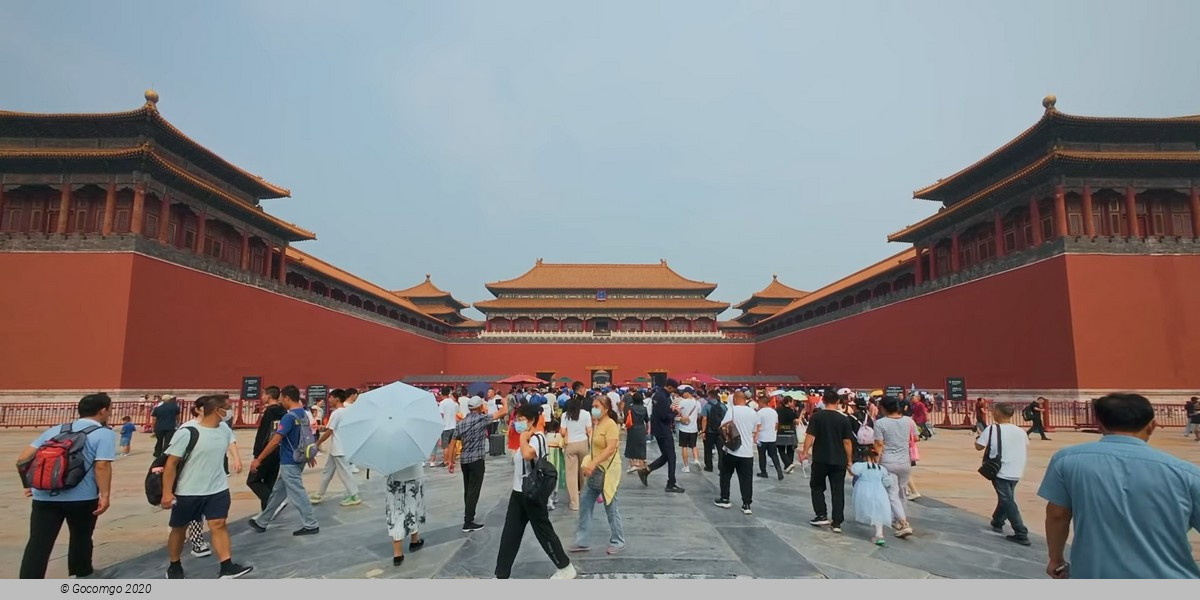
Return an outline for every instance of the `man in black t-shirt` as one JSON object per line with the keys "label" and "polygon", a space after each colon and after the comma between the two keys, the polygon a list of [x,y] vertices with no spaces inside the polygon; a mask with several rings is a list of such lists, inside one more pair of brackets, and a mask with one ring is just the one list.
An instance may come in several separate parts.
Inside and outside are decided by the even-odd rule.
{"label": "man in black t-shirt", "polygon": [[779,425],[777,437],[777,447],[786,473],[791,473],[795,468],[794,460],[796,455],[797,435],[797,424],[799,420],[799,415],[794,407],[794,400],[787,396],[779,396],[780,406],[777,411],[779,419]]}
{"label": "man in black t-shirt", "polygon": [[[265,404],[257,429],[252,456],[256,457],[260,455],[276,431],[279,421],[287,412],[286,408],[280,403],[280,389],[276,386],[270,386],[264,389]],[[271,492],[275,484],[279,470],[279,452],[273,452],[262,460],[257,470],[250,471],[247,480],[247,485],[260,500],[261,509],[265,510]]]}
{"label": "man in black t-shirt", "polygon": [[[826,392],[825,409],[815,413],[809,422],[800,459],[812,458],[810,486],[815,517],[808,523],[814,526],[832,525],[832,532],[841,533],[841,525],[844,519],[844,487],[846,474],[853,456],[854,437],[850,421],[844,413],[844,400],[835,393]],[[826,510],[825,493],[827,480],[832,502],[832,515]]]}
{"label": "man in black t-shirt", "polygon": [[153,409],[151,413],[153,424],[153,431],[156,438],[156,443],[153,455],[156,458],[160,456],[170,444],[174,433],[178,425],[180,410],[178,403],[173,395],[162,395],[163,403]]}

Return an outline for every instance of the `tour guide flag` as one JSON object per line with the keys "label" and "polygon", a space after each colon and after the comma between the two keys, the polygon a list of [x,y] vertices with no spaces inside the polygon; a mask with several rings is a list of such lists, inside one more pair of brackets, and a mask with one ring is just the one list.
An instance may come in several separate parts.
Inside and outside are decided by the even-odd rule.
{"label": "tour guide flag", "polygon": [[434,449],[443,427],[435,398],[431,393],[403,383],[397,382],[361,394],[356,403],[344,408],[336,434],[350,462],[386,474],[390,474],[425,461]]}

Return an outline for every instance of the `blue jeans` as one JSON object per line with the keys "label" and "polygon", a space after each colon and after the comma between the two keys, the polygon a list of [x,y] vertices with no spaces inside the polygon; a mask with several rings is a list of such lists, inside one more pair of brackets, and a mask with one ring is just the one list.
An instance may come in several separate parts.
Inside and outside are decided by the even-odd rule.
{"label": "blue jeans", "polygon": [[[575,540],[575,547],[590,547],[588,542],[593,511],[601,494],[600,490],[595,490],[585,484],[581,490],[579,518]],[[625,543],[622,520],[619,510],[617,499],[613,498],[611,502],[605,504],[606,517],[611,530],[610,545],[614,547],[623,547]]]}
{"label": "blue jeans", "polygon": [[302,480],[303,465],[281,464],[278,476],[266,506],[262,512],[255,518],[255,522],[265,526],[272,521],[276,511],[285,499],[300,513],[303,528],[315,528],[319,526]]}
{"label": "blue jeans", "polygon": [[996,508],[992,516],[991,523],[992,527],[1002,527],[1006,520],[1010,523],[1016,535],[1021,538],[1028,538],[1028,530],[1024,524],[1015,499],[1015,487],[1018,481],[995,478],[992,483],[997,495],[998,501]]}

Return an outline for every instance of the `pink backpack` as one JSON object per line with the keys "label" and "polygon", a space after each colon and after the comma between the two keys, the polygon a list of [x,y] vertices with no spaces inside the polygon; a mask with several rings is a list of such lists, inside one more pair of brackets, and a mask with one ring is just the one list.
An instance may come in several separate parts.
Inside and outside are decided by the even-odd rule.
{"label": "pink backpack", "polygon": [[872,446],[875,441],[875,436],[873,427],[870,425],[874,423],[874,419],[868,419],[868,421],[863,423],[860,427],[856,435],[856,440],[859,445],[866,446]]}

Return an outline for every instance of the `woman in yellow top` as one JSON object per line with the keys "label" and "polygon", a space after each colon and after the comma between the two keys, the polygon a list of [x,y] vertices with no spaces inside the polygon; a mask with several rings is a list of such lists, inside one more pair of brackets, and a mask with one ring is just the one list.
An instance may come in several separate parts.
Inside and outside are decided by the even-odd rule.
{"label": "woman in yellow top", "polygon": [[585,552],[589,550],[589,533],[593,510],[599,498],[604,501],[606,516],[611,532],[607,553],[614,556],[625,549],[621,517],[617,502],[617,491],[622,475],[621,460],[618,452],[620,429],[617,423],[617,415],[607,395],[599,394],[594,397],[591,412],[594,421],[591,450],[591,455],[584,460],[582,472],[586,482],[581,491],[579,520],[574,544],[570,548],[570,552]]}

